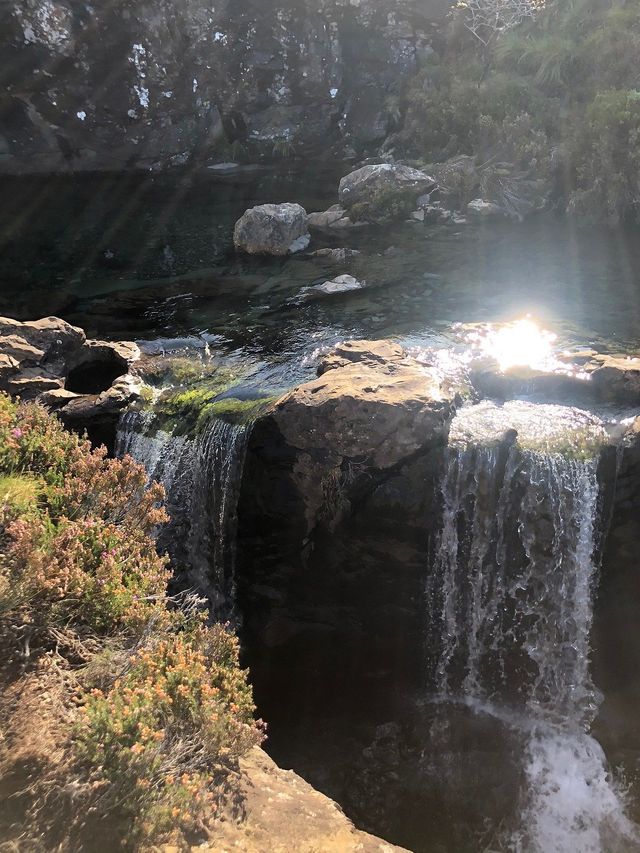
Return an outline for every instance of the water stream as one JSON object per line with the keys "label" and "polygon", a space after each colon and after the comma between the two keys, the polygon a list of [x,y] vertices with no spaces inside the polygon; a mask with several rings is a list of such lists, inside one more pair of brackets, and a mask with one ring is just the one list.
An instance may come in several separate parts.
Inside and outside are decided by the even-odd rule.
{"label": "water stream", "polygon": [[539,418],[532,435],[500,443],[478,444],[467,441],[483,420],[476,412],[464,413],[452,430],[442,486],[443,518],[434,567],[428,582],[429,611],[435,634],[434,682],[441,701],[465,703],[477,712],[497,718],[522,738],[523,781],[517,825],[498,846],[521,853],[607,853],[639,849],[640,833],[625,815],[624,791],[609,770],[603,750],[589,732],[601,700],[590,675],[590,639],[593,616],[593,595],[599,577],[595,557],[600,501],[598,476],[599,448],[592,441],[598,434],[597,423],[577,421],[578,430],[588,428],[587,442],[582,435],[580,454],[568,453],[557,423],[571,420],[572,410],[557,411],[541,435]]}

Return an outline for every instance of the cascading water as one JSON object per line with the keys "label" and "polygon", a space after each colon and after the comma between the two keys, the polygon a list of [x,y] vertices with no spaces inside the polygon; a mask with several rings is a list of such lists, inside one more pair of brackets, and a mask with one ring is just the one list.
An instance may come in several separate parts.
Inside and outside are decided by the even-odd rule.
{"label": "cascading water", "polygon": [[[494,715],[523,736],[524,767],[519,823],[501,848],[529,853],[607,853],[640,849],[640,835],[624,814],[624,798],[609,775],[603,750],[588,733],[600,701],[590,675],[590,633],[593,613],[592,600],[597,573],[594,556],[599,504],[598,464],[604,433],[596,421],[584,413],[560,407],[513,403],[500,408],[485,403],[460,412],[452,427],[443,482],[443,522],[427,593],[435,635],[434,677],[437,691],[444,701],[462,701],[480,712]],[[515,427],[505,434],[505,424]]]}
{"label": "cascading water", "polygon": [[189,583],[208,596],[213,615],[219,618],[230,618],[235,595],[235,542],[237,523],[237,502],[250,428],[212,418],[196,437],[177,436],[156,428],[153,414],[131,413],[124,414],[119,426],[116,449],[117,455],[129,454],[146,467],[149,477],[162,483],[167,493],[166,504],[171,520],[160,534],[159,545],[169,551],[175,566],[187,576]]}

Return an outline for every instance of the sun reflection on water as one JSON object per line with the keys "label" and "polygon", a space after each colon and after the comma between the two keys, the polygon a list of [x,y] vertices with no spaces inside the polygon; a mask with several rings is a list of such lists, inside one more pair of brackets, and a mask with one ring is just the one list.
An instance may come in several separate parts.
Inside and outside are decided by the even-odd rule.
{"label": "sun reflection on water", "polygon": [[539,370],[553,370],[557,365],[555,350],[557,335],[545,329],[541,329],[531,317],[527,316],[512,322],[504,324],[497,328],[490,328],[482,332],[476,332],[471,335],[476,338],[473,342],[483,354],[495,359],[502,371],[517,367],[526,367]]}

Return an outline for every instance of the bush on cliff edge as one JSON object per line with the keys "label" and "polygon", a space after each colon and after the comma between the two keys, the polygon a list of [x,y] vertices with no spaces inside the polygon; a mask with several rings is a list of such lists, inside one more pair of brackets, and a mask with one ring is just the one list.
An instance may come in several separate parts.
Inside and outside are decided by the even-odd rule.
{"label": "bush on cliff edge", "polygon": [[245,672],[240,669],[237,639],[222,625],[206,626],[200,602],[193,596],[167,597],[168,561],[157,553],[152,532],[166,520],[161,486],[147,486],[144,469],[129,458],[113,460],[69,432],[37,405],[18,405],[0,394],[0,626],[2,694],[0,701],[0,836],[31,849],[98,849],[105,835],[125,847],[137,849],[169,836],[175,841],[207,836],[224,802],[233,795],[232,781],[239,757],[263,738],[261,724],[253,719],[254,707]]}

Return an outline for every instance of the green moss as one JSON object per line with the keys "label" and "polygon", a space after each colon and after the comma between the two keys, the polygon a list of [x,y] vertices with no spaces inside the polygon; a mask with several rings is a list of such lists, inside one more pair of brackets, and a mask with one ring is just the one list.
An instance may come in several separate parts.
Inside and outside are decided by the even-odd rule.
{"label": "green moss", "polygon": [[254,420],[274,402],[277,397],[268,397],[257,399],[245,400],[230,397],[207,404],[202,410],[198,423],[199,427],[212,418],[220,419],[233,424],[247,424]]}
{"label": "green moss", "polygon": [[349,209],[349,217],[354,222],[362,222],[383,223],[391,220],[403,218],[409,215],[415,209],[415,199],[411,194],[395,189],[386,189],[373,194],[368,201],[355,204]]}
{"label": "green moss", "polygon": [[219,367],[214,374],[201,381],[193,387],[166,391],[155,404],[155,413],[169,420],[177,434],[185,434],[196,428],[201,421],[205,410],[218,396],[231,388],[240,378],[236,373]]}

